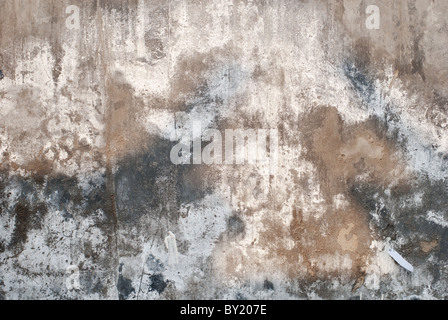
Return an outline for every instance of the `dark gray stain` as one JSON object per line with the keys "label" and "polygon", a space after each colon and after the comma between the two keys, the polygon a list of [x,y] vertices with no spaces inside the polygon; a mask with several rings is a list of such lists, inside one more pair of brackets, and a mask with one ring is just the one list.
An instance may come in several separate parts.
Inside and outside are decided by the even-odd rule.
{"label": "dark gray stain", "polygon": [[177,198],[179,203],[190,203],[194,202],[203,198],[207,195],[213,192],[213,180],[207,180],[203,174],[205,170],[207,170],[205,166],[188,165],[184,166],[177,167],[177,186],[178,194]]}
{"label": "dark gray stain", "polygon": [[1,69],[0,72],[0,79],[1,81],[4,77],[4,75]]}
{"label": "dark gray stain", "polygon": [[266,290],[274,290],[274,284],[270,281],[266,279],[263,284],[263,288]]}
{"label": "dark gray stain", "polygon": [[239,301],[249,300],[241,293],[239,291],[236,295],[235,299]]}
{"label": "dark gray stain", "polygon": [[[448,258],[448,228],[427,219],[428,212],[437,213],[447,218],[448,214],[448,182],[444,179],[434,181],[426,177],[421,177],[407,186],[399,187],[390,191],[390,195],[386,195],[385,190],[379,186],[367,184],[354,184],[350,190],[351,199],[357,203],[369,212],[369,219],[376,229],[377,233],[385,239],[389,237],[393,241],[398,236],[405,239],[408,244],[414,243],[414,245],[404,245],[400,248],[401,252],[412,256],[417,261],[425,262],[429,254],[422,252],[419,245],[419,241],[432,241],[437,240],[440,245],[434,249],[435,256],[443,262]],[[421,197],[421,203],[416,202],[417,197]]]}
{"label": "dark gray stain", "polygon": [[[10,251],[14,254],[19,254],[23,249],[31,230],[40,230],[45,227],[43,223],[48,212],[61,212],[61,217],[67,221],[75,218],[79,222],[85,217],[90,217],[95,225],[99,228],[109,243],[113,243],[114,237],[114,232],[111,221],[108,217],[107,212],[112,200],[105,196],[105,184],[100,181],[82,181],[91,187],[83,191],[79,186],[80,181],[76,178],[63,175],[50,175],[38,173],[34,174],[29,177],[21,177],[4,172],[0,172],[0,215],[9,217],[13,224],[11,238],[7,243],[4,238],[0,240],[0,252]],[[94,263],[110,268],[110,254],[100,254],[89,241],[83,241],[83,245],[86,255]],[[56,234],[52,232],[43,231],[46,245],[51,248],[65,236],[71,236],[67,234]],[[12,188],[16,193],[17,197],[12,197],[7,187]],[[104,214],[93,214],[99,209],[103,210]]]}
{"label": "dark gray stain", "polygon": [[124,278],[122,274],[122,270],[123,264],[120,264],[119,269],[119,275],[117,285],[117,289],[119,293],[119,300],[126,300],[129,296],[131,293],[135,292],[134,286],[133,288],[132,286],[132,282],[130,279]]}
{"label": "dark gray stain", "polygon": [[8,199],[11,193],[5,194],[5,189],[7,186],[9,181],[8,180],[8,175],[4,172],[0,171],[0,215],[7,211],[8,203]]}
{"label": "dark gray stain", "polygon": [[27,240],[28,232],[33,229],[41,229],[43,220],[47,212],[47,208],[46,204],[40,202],[34,205],[30,203],[23,199],[21,199],[14,207],[15,222],[14,231],[11,240],[9,244],[9,248],[17,248],[21,250],[23,245]]}
{"label": "dark gray stain", "polygon": [[418,73],[421,77],[424,82],[426,79],[424,72],[424,67],[425,55],[424,50],[420,44],[420,41],[423,39],[425,26],[425,21],[419,17],[418,11],[416,7],[416,1],[409,1],[407,3],[410,20],[410,24],[409,29],[410,33],[413,37],[411,45],[412,47],[412,53],[411,70],[412,74]]}
{"label": "dark gray stain", "polygon": [[84,191],[80,186],[80,182],[78,178],[59,174],[55,176],[44,176],[45,184],[38,184],[40,183],[30,184],[29,182],[21,180],[22,189],[24,187],[28,188],[28,192],[32,192],[43,191],[45,198],[45,202],[48,207],[62,212],[63,217],[66,221],[74,218],[74,214],[79,214],[83,216],[89,216],[98,209],[102,209],[106,214],[104,219],[99,220],[95,218],[95,224],[109,224],[113,223],[112,210],[113,200],[107,196],[106,177],[104,174],[100,182],[85,181],[89,186],[88,190]]}
{"label": "dark gray stain", "polygon": [[151,284],[149,286],[148,292],[155,291],[156,291],[160,294],[164,291],[168,284],[168,281],[165,281],[163,275],[159,273],[152,275],[150,277]]}
{"label": "dark gray stain", "polygon": [[441,260],[445,259],[445,262],[448,257],[448,228],[444,227],[442,232],[440,240],[440,246],[439,253],[438,255]]}
{"label": "dark gray stain", "polygon": [[361,99],[362,98],[364,102],[368,104],[374,97],[375,87],[374,89],[373,81],[353,63],[348,61],[343,64],[343,71],[345,76],[349,80],[353,87],[354,91],[358,93]]}
{"label": "dark gray stain", "polygon": [[165,270],[165,266],[164,265],[160,260],[155,258],[151,253],[146,261],[146,269],[154,273],[160,273],[164,271]]}
{"label": "dark gray stain", "polygon": [[21,203],[19,202],[15,207],[14,214],[15,212],[15,224],[14,231],[12,235],[12,238],[9,244],[9,247],[12,248],[22,245],[26,242],[28,233],[29,225],[30,224],[29,220],[32,213],[30,209],[28,204],[23,202]]}
{"label": "dark gray stain", "polygon": [[424,71],[424,64],[425,58],[424,51],[421,46],[420,42],[424,35],[420,34],[414,38],[413,41],[413,49],[414,55],[411,63],[412,65],[412,73],[418,73],[424,82],[425,80],[426,82],[426,77]]}
{"label": "dark gray stain", "polygon": [[4,284],[3,280],[0,280],[0,300],[6,300],[4,289]]}
{"label": "dark gray stain", "polygon": [[48,181],[44,191],[46,197],[50,200],[52,205],[62,212],[65,219],[66,220],[73,218],[72,214],[69,209],[71,207],[75,207],[80,206],[84,204],[84,200],[80,189],[78,185],[79,182],[77,178],[64,176],[65,175],[59,175],[57,176],[47,180]]}
{"label": "dark gray stain", "polygon": [[244,233],[245,229],[245,224],[243,220],[239,217],[236,215],[232,215],[227,221],[227,230],[228,234],[231,238]]}
{"label": "dark gray stain", "polygon": [[119,162],[119,168],[114,176],[115,182],[118,219],[120,222],[129,224],[138,222],[139,218],[144,215],[149,214],[156,216],[162,211],[167,214],[174,212],[178,210],[167,211],[166,207],[176,208],[176,204],[173,200],[176,188],[174,179],[175,169],[171,164],[169,157],[171,148],[174,144],[167,141],[159,140],[152,145],[148,152],[129,157]]}
{"label": "dark gray stain", "polygon": [[[387,206],[381,204],[375,197],[377,193],[382,191],[379,187],[375,186],[366,185],[362,185],[352,185],[350,192],[353,200],[364,208],[369,214],[369,219],[374,222],[376,227],[383,237],[389,237],[393,239],[396,238],[394,222],[390,214],[390,212]],[[373,220],[375,215],[379,217],[377,220]],[[383,194],[384,198],[385,196],[384,192]]]}
{"label": "dark gray stain", "polygon": [[208,171],[205,165],[173,165],[169,157],[171,150],[176,143],[154,137],[152,144],[147,148],[149,151],[127,158],[119,162],[119,168],[115,175],[116,197],[118,212],[118,218],[120,222],[129,224],[137,222],[141,216],[148,214],[157,219],[161,215],[173,222],[177,221],[179,217],[178,209],[180,204],[193,202],[201,199],[212,192],[213,181],[206,179],[204,173]]}
{"label": "dark gray stain", "polygon": [[59,78],[62,72],[62,67],[63,57],[64,51],[61,44],[60,44],[58,40],[57,40],[52,43],[52,45],[51,49],[55,62],[55,64],[52,73],[53,80],[56,85],[58,84]]}
{"label": "dark gray stain", "polygon": [[83,293],[88,294],[93,294],[97,293],[102,295],[106,295],[107,293],[107,288],[102,281],[102,277],[94,272],[84,272],[80,278],[80,283],[83,289]]}

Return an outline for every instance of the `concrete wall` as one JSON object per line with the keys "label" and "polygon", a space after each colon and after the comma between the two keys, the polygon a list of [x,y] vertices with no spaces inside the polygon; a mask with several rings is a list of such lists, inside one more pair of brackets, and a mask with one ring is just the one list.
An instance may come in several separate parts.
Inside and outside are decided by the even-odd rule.
{"label": "concrete wall", "polygon": [[[363,295],[362,299],[442,299],[447,297],[448,220],[448,59],[448,3],[443,0],[246,1],[232,0],[195,1],[111,0],[106,1],[0,0],[0,68],[4,76],[0,83],[0,299],[347,299]],[[226,129],[278,129],[278,167],[275,174],[267,174],[260,164],[233,165],[173,164],[169,155],[182,131],[190,132],[192,121],[201,121],[202,129],[216,129],[224,135]],[[407,272],[387,254],[389,247],[400,253],[416,270]],[[365,9],[370,5],[378,6],[379,16]]]}

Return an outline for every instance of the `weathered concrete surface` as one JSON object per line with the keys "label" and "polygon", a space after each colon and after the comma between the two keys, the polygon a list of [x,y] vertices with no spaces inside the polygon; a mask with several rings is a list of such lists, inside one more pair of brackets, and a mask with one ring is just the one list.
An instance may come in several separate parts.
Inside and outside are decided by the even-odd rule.
{"label": "weathered concrete surface", "polygon": [[[60,1],[0,0],[0,68],[4,76],[0,84],[0,299],[346,299],[362,294],[363,299],[443,299],[447,297],[448,220],[448,85],[448,2],[441,0],[374,1],[364,0],[326,1],[117,1]],[[169,139],[179,118],[199,120],[212,129],[278,128],[280,136],[280,163],[277,175],[264,176],[256,166],[194,165],[172,165],[169,156],[174,143]],[[381,29],[366,29],[366,9],[370,4],[380,7]],[[394,248],[415,267],[414,273],[407,272],[390,258],[386,249]],[[69,4],[80,8],[80,29],[69,29],[66,25]],[[67,287],[68,266],[78,267],[80,288]],[[164,241],[171,231],[176,237],[177,253],[168,251]]]}

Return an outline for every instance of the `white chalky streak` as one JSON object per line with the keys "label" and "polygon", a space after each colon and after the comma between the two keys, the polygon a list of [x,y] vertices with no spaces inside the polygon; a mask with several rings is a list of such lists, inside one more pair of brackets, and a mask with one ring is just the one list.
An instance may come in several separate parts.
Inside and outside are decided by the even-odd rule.
{"label": "white chalky streak", "polygon": [[79,273],[79,268],[76,266],[71,265],[67,267],[66,272],[69,276],[66,280],[66,287],[69,291],[74,290],[81,290],[82,288],[79,281],[80,271]]}
{"label": "white chalky streak", "polygon": [[165,239],[165,244],[167,248],[169,256],[169,265],[173,266],[174,265],[178,264],[178,252],[177,248],[176,239],[175,235],[170,231],[168,236]]}

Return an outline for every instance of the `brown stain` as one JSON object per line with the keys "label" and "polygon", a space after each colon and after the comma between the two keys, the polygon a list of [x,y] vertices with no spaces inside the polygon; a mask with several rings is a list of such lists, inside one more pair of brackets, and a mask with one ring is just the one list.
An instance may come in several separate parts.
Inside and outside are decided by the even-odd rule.
{"label": "brown stain", "polygon": [[29,174],[32,180],[38,184],[43,185],[45,181],[46,177],[47,177],[53,174],[53,162],[51,161],[45,160],[41,158],[41,154],[24,164],[18,164],[12,161],[11,162],[7,159],[6,163],[2,165],[11,172],[17,172],[20,170],[24,170],[26,174]]}
{"label": "brown stain", "polygon": [[133,88],[127,84],[120,73],[116,73],[114,77],[107,78],[106,89],[107,94],[106,128],[105,132],[106,148],[104,151],[108,159],[114,164],[117,159],[140,152],[144,152],[148,146],[150,139],[149,135],[139,120],[140,113],[144,106],[141,99],[135,97]]}
{"label": "brown stain", "polygon": [[[252,80],[257,83],[260,83],[260,85],[268,86],[272,86],[283,90],[285,86],[285,72],[282,68],[277,66],[274,62],[271,63],[266,67],[261,66],[261,64],[257,64],[254,69],[251,75]],[[261,59],[260,55],[257,52],[252,55],[252,60],[257,61]],[[271,54],[273,62],[275,61],[275,53]]]}
{"label": "brown stain", "polygon": [[373,121],[367,121],[356,125],[346,126],[335,108],[316,108],[302,121],[305,125],[304,135],[307,152],[305,157],[317,165],[320,177],[326,181],[322,185],[327,199],[331,199],[334,194],[347,194],[347,184],[359,175],[366,175],[367,182],[383,185],[387,185],[397,180],[403,182],[406,178],[403,167],[392,143],[387,140],[381,128],[377,127],[377,123]]}
{"label": "brown stain", "polygon": [[15,226],[14,231],[11,242],[11,245],[17,246],[18,245],[22,245],[26,242],[29,228],[30,221],[32,213],[28,205],[29,204],[19,202],[15,208]]}
{"label": "brown stain", "polygon": [[[404,172],[405,168],[398,157],[394,145],[389,142],[375,122],[369,121],[352,125],[346,125],[339,115],[337,109],[332,107],[315,108],[303,119],[304,127],[304,141],[307,148],[305,158],[313,162],[317,167],[320,189],[328,207],[325,218],[330,226],[328,231],[330,242],[322,246],[323,250],[342,250],[350,255],[354,262],[353,271],[365,269],[366,257],[370,254],[369,244],[374,238],[368,226],[368,213],[350,197],[349,189],[355,181],[360,179],[366,183],[383,186],[406,184],[407,177]],[[333,200],[336,195],[345,195],[345,207],[341,209],[336,206]],[[355,238],[357,243],[355,248],[354,243]]]}
{"label": "brown stain", "polygon": [[[65,22],[68,15],[64,12],[68,4],[60,3],[24,3],[2,2],[0,6],[0,11],[7,13],[0,23],[8,28],[0,28],[0,52],[2,68],[9,78],[13,78],[18,61],[24,61],[37,56],[40,50],[37,44],[29,56],[20,55],[24,43],[31,41],[39,41],[50,44],[50,49],[54,62],[54,68],[48,72],[56,86],[63,71],[62,66],[64,52],[62,44],[66,41],[65,34],[73,32],[65,28]],[[55,148],[51,148],[55,155],[55,159],[62,167],[75,157],[75,161],[81,167],[85,156],[94,153],[95,158],[99,158],[98,153],[104,153],[114,160],[134,151],[139,147],[144,147],[147,143],[141,143],[147,136],[137,120],[136,111],[141,105],[137,106],[130,87],[119,79],[107,75],[107,70],[103,69],[102,79],[109,79],[104,89],[107,99],[107,105],[117,109],[113,112],[106,112],[108,130],[106,134],[107,145],[106,149],[92,150],[75,136],[73,150],[62,144],[58,145],[69,155],[65,160],[58,159],[58,153]],[[35,106],[36,96],[40,92],[26,87],[20,93],[20,103],[16,106],[22,110],[20,118],[16,119],[13,123],[35,124],[37,119],[41,121],[40,127],[19,133],[23,126],[17,125],[16,134],[21,138],[11,142],[9,147],[13,148],[25,138],[30,141],[37,130],[45,139],[51,136],[47,129],[49,120],[45,118],[45,106]],[[93,19],[96,14],[102,17],[113,12],[119,12],[125,20],[131,19],[138,6],[138,0],[132,0],[124,4],[119,1],[94,1],[90,4],[80,1],[75,1],[70,4],[80,7],[81,29],[85,31],[84,19]],[[35,146],[34,155],[24,154],[28,159],[27,163],[21,164],[6,164],[14,170],[22,169],[35,171],[35,166],[45,174],[50,174],[54,163],[42,159],[42,152],[43,146]],[[102,60],[92,56],[85,59],[79,58],[78,63],[80,68],[78,85],[82,87],[89,86],[89,82],[82,79],[87,78],[99,82],[96,75],[101,66]],[[71,111],[69,118],[75,124],[82,124],[83,115]],[[71,100],[76,98],[70,90],[71,83],[67,87],[59,89],[62,94]],[[104,46],[100,48],[104,56],[111,57],[111,52]],[[91,89],[99,90],[97,83]],[[108,43],[109,39],[105,38],[101,40]],[[81,44],[83,49],[88,49],[85,45]],[[20,35],[20,43],[16,40]],[[42,168],[47,165],[49,170]],[[105,165],[102,160],[99,165]],[[91,29],[87,32],[96,32]],[[43,164],[36,165],[37,161]]]}
{"label": "brown stain", "polygon": [[[348,271],[356,274],[358,270],[363,269],[371,239],[367,225],[364,221],[359,221],[360,212],[356,211],[349,211],[327,212],[322,220],[310,219],[299,223],[300,219],[294,214],[298,210],[293,208],[293,219],[290,225],[290,235],[296,245],[291,249],[282,247],[281,243],[274,249],[276,259],[280,258],[284,261],[287,268],[287,275],[292,278],[304,276],[303,271],[296,267],[300,264],[307,269],[305,276],[324,278],[337,275],[346,272],[343,270],[338,270],[338,260],[335,267],[327,268],[324,263],[322,266],[315,263],[326,257],[334,257],[336,254],[341,256],[348,255],[352,261],[352,267]],[[272,237],[277,237],[281,234],[288,234],[283,231],[270,227],[266,232],[262,233],[260,242],[267,248],[271,247]],[[325,224],[325,235],[322,234],[322,228]],[[344,242],[341,244],[341,234]],[[273,218],[271,223],[275,223]],[[273,234],[267,235],[272,232]]]}
{"label": "brown stain", "polygon": [[369,40],[369,39],[364,37],[356,40],[354,44],[354,50],[355,64],[360,70],[364,71],[368,70],[369,67],[372,59],[372,55],[371,50],[372,45]]}
{"label": "brown stain", "polygon": [[[256,239],[246,238],[244,244],[251,240],[253,245],[242,247],[241,241],[235,249],[232,242],[223,243],[218,246],[215,256],[218,273],[222,271],[224,277],[233,276],[242,279],[251,275],[281,272],[291,279],[301,279],[305,282],[347,275],[354,284],[355,291],[362,284],[369,256],[373,253],[370,248],[370,243],[376,238],[368,223],[368,213],[350,194],[351,187],[358,181],[387,188],[391,186],[405,188],[408,177],[395,146],[385,135],[382,127],[375,121],[371,120],[347,126],[335,107],[315,107],[300,120],[300,129],[301,142],[305,148],[303,158],[316,165],[317,181],[323,201],[319,206],[326,208],[323,216],[304,215],[302,209],[296,203],[292,208],[290,225],[286,225],[276,214],[285,204],[275,197],[275,190],[270,190],[270,201],[264,207],[242,211],[242,219],[249,223],[257,210],[267,210],[273,214],[262,215]],[[294,180],[291,192],[294,197],[299,197],[308,187],[307,178]],[[241,187],[237,180],[229,179],[231,188]],[[283,135],[284,139],[283,143],[289,143],[287,135]],[[336,202],[340,196],[343,204]],[[251,234],[249,226],[246,234]],[[223,268],[219,267],[220,262],[224,264]]]}
{"label": "brown stain", "polygon": [[[207,52],[190,52],[182,54],[177,58],[175,72],[171,77],[170,82],[170,91],[168,101],[168,109],[175,112],[182,111],[189,111],[186,103],[194,97],[201,97],[209,84],[207,79],[213,75],[212,72],[226,66],[227,63],[237,61],[241,53],[231,42],[221,47],[212,49]],[[226,79],[222,79],[222,81],[233,81],[231,71],[225,75]]]}
{"label": "brown stain", "polygon": [[352,288],[352,292],[354,293],[355,292],[360,288],[361,288],[364,283],[365,279],[365,275],[363,274],[359,276],[356,280]]}
{"label": "brown stain", "polygon": [[27,242],[28,236],[28,232],[33,229],[38,229],[42,228],[42,221],[47,213],[48,209],[46,203],[38,203],[34,205],[31,204],[26,201],[22,200],[16,204],[14,209],[15,221],[15,225],[11,241],[9,244],[9,247],[19,251],[23,250],[23,245]]}
{"label": "brown stain", "polygon": [[209,70],[214,62],[214,59],[212,55],[204,54],[191,55],[189,54],[181,56],[178,60],[175,74],[172,77],[170,84],[170,91],[168,108],[175,112],[181,111],[188,112],[188,108],[187,101],[193,98],[198,93],[201,91],[201,87],[205,87],[207,86],[205,73]]}
{"label": "brown stain", "polygon": [[439,245],[439,241],[436,239],[437,240],[427,241],[422,241],[420,244],[421,249],[424,253],[428,253],[434,250]]}

